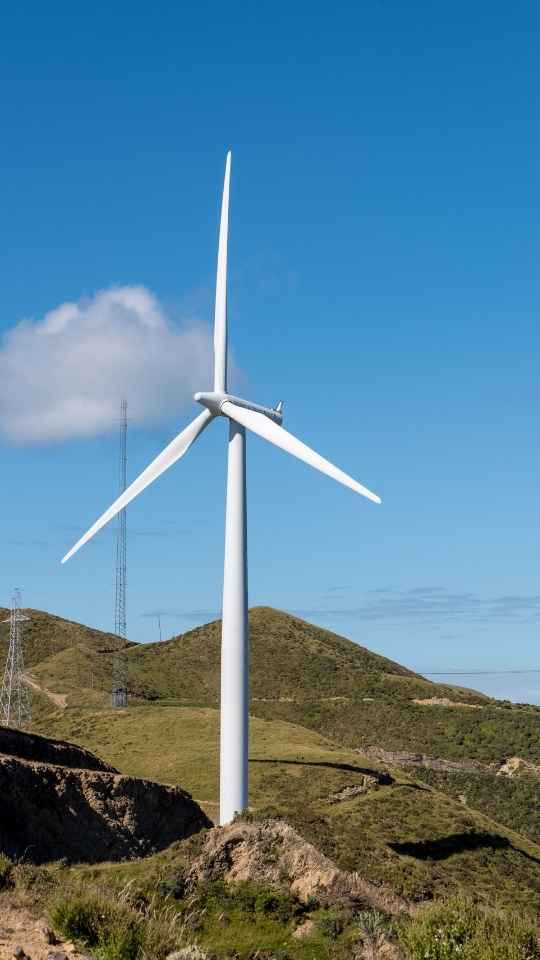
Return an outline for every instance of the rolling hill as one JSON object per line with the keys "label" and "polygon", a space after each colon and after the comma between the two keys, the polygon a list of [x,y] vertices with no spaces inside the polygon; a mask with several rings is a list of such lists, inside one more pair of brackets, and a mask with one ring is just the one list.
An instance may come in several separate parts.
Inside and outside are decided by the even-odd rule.
{"label": "rolling hill", "polygon": [[[458,765],[444,771],[427,766],[413,770],[403,765],[404,772],[458,801],[523,833],[531,840],[540,841],[539,780],[530,767],[516,777],[500,775],[501,762],[516,755],[537,764],[540,760],[540,708],[500,703],[477,692],[431,682],[406,668],[337,635],[282,612],[262,607],[250,611],[251,649],[251,714],[260,720],[278,725],[273,729],[304,729],[303,737],[320,735],[344,748],[369,753],[382,749],[451,760]],[[119,638],[39,611],[31,611],[26,643],[29,682],[33,684],[34,712],[37,728],[46,733],[72,738],[109,758],[115,744],[92,740],[92,730],[108,712],[112,654]],[[127,716],[139,717],[140,733],[158,762],[163,746],[157,718],[163,715],[164,707],[217,709],[219,698],[220,621],[215,621],[158,644],[131,644],[127,650],[131,708]],[[160,779],[164,774],[159,766],[145,774]],[[112,739],[120,730],[116,723],[111,728]]]}
{"label": "rolling hill", "polygon": [[[285,817],[303,836],[345,870],[358,872],[376,884],[388,884],[399,894],[414,901],[464,894],[489,904],[495,895],[499,903],[534,914],[540,913],[540,847],[519,834],[391,766],[376,762],[302,727],[281,721],[254,718],[251,727],[250,758],[250,802],[253,817]],[[211,817],[216,817],[218,794],[218,711],[212,708],[148,704],[121,710],[59,710],[39,726],[50,735],[85,745],[124,773],[186,788]]]}

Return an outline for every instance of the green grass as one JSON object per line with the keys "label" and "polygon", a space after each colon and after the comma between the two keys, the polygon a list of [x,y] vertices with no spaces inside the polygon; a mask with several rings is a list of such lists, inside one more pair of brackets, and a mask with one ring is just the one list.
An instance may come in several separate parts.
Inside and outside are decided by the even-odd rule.
{"label": "green grass", "polygon": [[[215,709],[170,706],[140,705],[123,710],[83,711],[70,710],[56,713],[35,725],[37,732],[83,745],[125,773],[170,784],[180,784],[204,804],[216,806],[218,797],[219,731],[219,714]],[[299,777],[304,767],[315,769],[322,786],[325,771],[330,771],[329,791],[348,777],[347,771],[341,775],[340,764],[351,765],[359,771],[363,768],[360,758],[349,750],[341,748],[319,734],[289,723],[252,718],[250,734],[250,775],[252,790],[262,803],[272,802],[274,791],[265,789],[266,771],[277,760],[288,769],[293,780]],[[310,763],[327,765],[310,767]]]}
{"label": "green grass", "polygon": [[[64,650],[69,649],[77,644],[81,644],[98,655],[98,651],[114,647],[118,643],[118,639],[114,634],[106,633],[40,610],[27,609],[23,611],[29,618],[23,629],[25,665],[31,667]],[[0,622],[0,656],[4,656],[9,638],[9,623]],[[10,611],[5,608],[0,608],[0,616],[2,621],[9,617]]]}
{"label": "green grass", "polygon": [[[411,671],[344,638],[268,607],[250,610],[251,656],[251,713],[264,718],[285,720],[317,731],[349,747],[380,746],[392,750],[407,750],[454,759],[473,758],[487,762],[516,754],[532,761],[540,761],[540,707],[515,705],[495,701],[476,692],[430,682]],[[220,621],[216,621],[159,644],[134,644],[128,651],[130,694],[141,701],[171,700],[188,705],[217,707],[219,690]],[[111,669],[111,650],[117,641],[109,635],[33,611],[32,631],[43,630],[45,639],[39,663],[35,660],[37,640],[30,640],[32,672],[43,686],[68,695],[69,705],[94,707],[108,704]],[[482,706],[482,710],[417,705],[412,700],[444,695],[452,700]]]}
{"label": "green grass", "polygon": [[536,778],[523,776],[514,778],[498,777],[481,772],[475,773],[438,771],[419,767],[414,769],[415,778],[457,799],[462,797],[469,807],[481,810],[493,818],[511,826],[529,839],[537,842],[540,837],[540,781]]}
{"label": "green grass", "polygon": [[0,854],[0,891],[10,886],[12,881],[12,871],[13,865],[10,859],[3,854]]}
{"label": "green grass", "polygon": [[[324,908],[314,902],[304,906],[286,891],[246,882],[226,886],[221,880],[202,884],[185,896],[176,899],[155,894],[150,899],[131,887],[120,892],[111,886],[60,887],[49,907],[49,916],[55,930],[106,960],[162,960],[171,950],[197,944],[215,960],[328,960],[350,960],[352,948],[366,937],[366,928],[370,927],[366,910],[361,915],[338,907]],[[305,940],[293,937],[295,931],[308,917],[313,923],[311,935]],[[379,929],[387,929],[389,924],[378,922]]]}
{"label": "green grass", "polygon": [[[251,727],[250,762],[250,800],[256,816],[273,815],[285,818],[299,829],[300,833],[347,870],[356,870],[372,881],[389,883],[395,890],[413,899],[450,896],[465,891],[489,904],[496,891],[505,905],[519,906],[525,911],[540,911],[540,848],[490,819],[396,770],[393,783],[380,785],[351,800],[331,804],[329,797],[347,787],[362,785],[366,774],[384,772],[381,766],[331,742],[319,734],[288,723],[254,718]],[[57,713],[47,724],[47,733],[85,745],[125,773],[183,785],[203,805],[210,816],[216,815],[218,787],[218,712],[207,708],[146,705],[119,711]]]}
{"label": "green grass", "polygon": [[[347,748],[383,747],[388,750],[415,752],[456,760],[473,759],[486,763],[515,755],[540,763],[540,707],[500,703],[473,691],[436,684],[344,638],[277,610],[261,607],[250,611],[251,651],[251,712],[264,730],[264,720],[306,728]],[[168,710],[167,703],[209,709],[207,722],[192,732],[184,719],[186,737],[179,755],[176,743],[168,740],[165,715],[151,721],[150,744],[159,743],[159,756],[146,764],[144,739],[136,725],[145,726],[153,714],[143,713],[135,724],[131,712],[124,724],[112,726],[107,734],[94,712],[108,708],[112,653],[118,638],[35,610],[27,627],[27,648],[34,678],[44,687],[67,696],[68,707],[83,708],[72,734],[119,766],[126,746],[130,772],[194,786],[195,796],[215,804],[211,793],[217,759],[215,716],[211,711],[218,706],[219,686],[220,621],[215,621],[160,644],[133,645],[128,652],[131,701]],[[509,827],[523,830],[529,839],[540,842],[540,823],[535,782],[527,781],[520,790],[501,777],[469,775],[432,777],[420,771],[418,776],[451,797],[466,794],[469,805]],[[71,727],[49,716],[53,706],[44,694],[34,694],[35,715],[42,732],[69,737]],[[417,705],[413,698],[425,699],[437,695],[482,707],[478,709]],[[201,751],[188,741],[201,734]],[[202,746],[210,752],[201,765]],[[252,763],[254,783],[260,781]],[[204,775],[191,770],[203,766]],[[94,743],[93,728],[100,728]]]}
{"label": "green grass", "polygon": [[[464,896],[422,907],[411,915],[392,920],[376,910],[339,906],[324,907],[314,899],[303,905],[286,889],[245,882],[227,885],[219,879],[186,889],[185,879],[189,865],[200,850],[200,838],[192,838],[146,860],[113,865],[38,868],[33,879],[27,870],[18,885],[38,889],[40,909],[46,908],[55,931],[104,960],[162,960],[172,950],[197,943],[213,960],[349,960],[356,957],[383,958],[386,941],[398,943],[407,960],[540,960],[538,929],[517,910],[509,910],[494,901],[488,907]],[[303,941],[293,937],[296,928],[308,919],[312,925],[311,935]],[[23,869],[14,867],[16,875]]]}
{"label": "green grass", "polygon": [[[491,761],[515,754],[531,760],[540,760],[540,707],[517,706],[494,701],[476,692],[430,682],[411,671],[344,638],[282,612],[262,607],[250,610],[252,713],[265,718],[286,720],[318,731],[349,747],[380,746],[393,750],[407,750],[455,759],[472,758]],[[220,621],[215,621],[160,644],[134,644],[128,651],[130,695],[146,701],[172,699],[187,705],[216,707],[219,695]],[[28,639],[33,673],[43,685],[59,693],[67,693],[69,705],[94,707],[108,703],[111,669],[110,652],[117,641],[114,637],[33,610]],[[453,700],[482,706],[482,710],[416,705],[412,700],[444,695]]]}
{"label": "green grass", "polygon": [[499,910],[485,910],[467,901],[457,900],[448,904],[430,907],[412,921],[404,922],[399,927],[399,942],[406,951],[408,960],[468,960],[540,960],[540,943],[537,932],[517,914],[512,914]]}
{"label": "green grass", "polygon": [[54,929],[63,936],[74,940],[94,950],[104,960],[136,960],[150,957],[154,960],[162,960],[173,950],[183,944],[182,929],[177,920],[177,912],[162,904],[156,907],[155,903],[131,903],[127,894],[113,895],[105,889],[83,889],[71,891],[59,890],[49,908],[49,916]]}
{"label": "green grass", "polygon": [[286,720],[324,732],[334,740],[353,747],[379,746],[388,750],[415,752],[453,760],[472,759],[488,762],[515,755],[534,761],[540,760],[540,707],[501,706],[490,701],[480,710],[416,704],[409,697],[410,691],[388,693],[386,678],[373,683],[369,693],[374,698],[371,702],[355,697],[347,702],[307,699],[301,702],[252,703],[252,710],[259,716]]}

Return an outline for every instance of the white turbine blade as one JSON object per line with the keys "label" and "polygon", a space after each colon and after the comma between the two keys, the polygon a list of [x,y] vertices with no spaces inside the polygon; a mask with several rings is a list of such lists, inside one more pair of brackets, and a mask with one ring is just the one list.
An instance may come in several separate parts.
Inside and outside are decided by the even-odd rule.
{"label": "white turbine blade", "polygon": [[215,305],[214,338],[214,391],[225,392],[227,388],[227,255],[229,199],[231,154],[229,150],[227,154],[222,202],[218,252]]}
{"label": "white turbine blade", "polygon": [[138,477],[116,500],[77,542],[63,558],[61,562],[65,563],[71,557],[104,526],[143,490],[155,480],[186,453],[189,448],[212,419],[213,415],[207,410],[205,410],[193,421],[160,453]]}
{"label": "white turbine blade", "polygon": [[264,415],[255,411],[238,406],[230,401],[226,401],[221,406],[222,413],[271,443],[303,461],[309,465],[376,503],[381,503],[380,498],[313,450],[297,438]]}

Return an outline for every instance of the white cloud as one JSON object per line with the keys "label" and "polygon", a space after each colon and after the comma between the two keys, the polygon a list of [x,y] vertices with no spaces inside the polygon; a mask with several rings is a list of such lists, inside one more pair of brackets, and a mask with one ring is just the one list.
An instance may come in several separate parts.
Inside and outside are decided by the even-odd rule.
{"label": "white cloud", "polygon": [[143,286],[122,286],[99,291],[91,298],[62,304],[39,320],[24,320],[7,332],[0,347],[0,432],[12,441],[23,443],[41,443],[97,434],[111,429],[118,415],[120,397],[127,397],[130,421],[140,424],[155,422],[182,409],[191,400],[195,390],[208,389],[211,382],[212,345],[209,329],[200,324],[176,325],[168,317],[155,296]]}

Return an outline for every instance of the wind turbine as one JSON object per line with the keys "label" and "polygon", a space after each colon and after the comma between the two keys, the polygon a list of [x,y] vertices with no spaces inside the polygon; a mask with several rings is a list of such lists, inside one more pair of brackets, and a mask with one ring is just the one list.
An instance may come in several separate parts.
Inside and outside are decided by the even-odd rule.
{"label": "wind turbine", "polygon": [[247,569],[246,489],[246,429],[376,503],[381,503],[380,498],[306,445],[282,427],[283,404],[269,408],[229,394],[227,390],[227,249],[231,155],[229,151],[226,162],[219,237],[215,306],[214,339],[214,391],[195,393],[194,399],[205,408],[153,461],[86,532],[63,558],[64,563],[143,490],[183,456],[213,419],[223,415],[229,422],[221,661],[220,743],[220,824],[226,824],[248,805],[248,680],[249,658]]}

